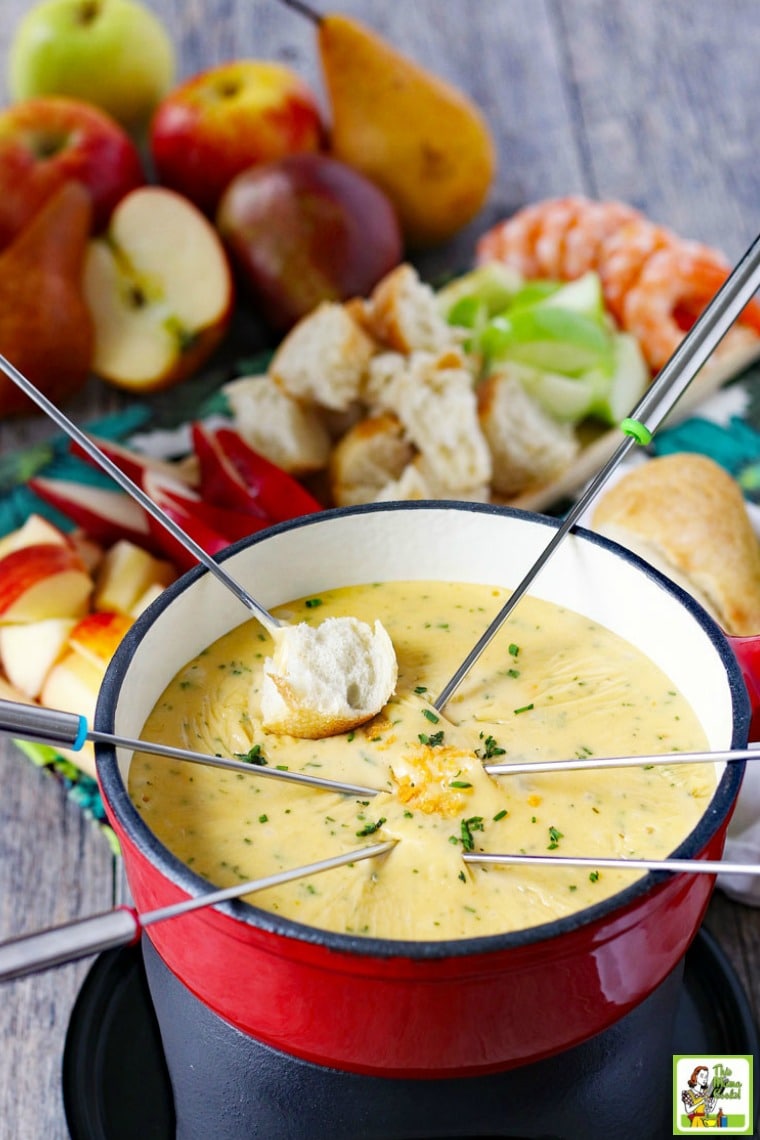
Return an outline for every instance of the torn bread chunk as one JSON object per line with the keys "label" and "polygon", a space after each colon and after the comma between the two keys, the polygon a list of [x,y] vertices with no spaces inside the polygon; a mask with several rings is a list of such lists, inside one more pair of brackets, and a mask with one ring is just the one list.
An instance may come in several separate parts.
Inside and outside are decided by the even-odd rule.
{"label": "torn bread chunk", "polygon": [[433,289],[421,279],[413,266],[405,262],[393,270],[380,281],[363,307],[361,321],[377,340],[391,349],[407,354],[417,350],[436,352],[458,343],[462,335],[461,331],[449,325],[440,312]]}
{"label": "torn bread chunk", "polygon": [[378,620],[371,626],[354,618],[327,618],[315,627],[302,623],[276,631],[274,654],[265,661],[260,700],[260,713],[265,730],[308,738],[318,738],[342,733],[370,719],[380,711],[394,691],[397,679],[397,660],[392,642],[383,625]]}
{"label": "torn bread chunk", "polygon": [[429,500],[439,497],[434,494],[416,462],[412,462],[404,469],[399,477],[385,484],[375,496],[373,501],[381,502],[400,501],[414,501]]}
{"label": "torn bread chunk", "polygon": [[493,469],[488,446],[478,421],[477,404],[471,372],[464,366],[460,354],[445,351],[438,355],[420,352],[413,353],[407,358],[404,372],[392,381],[393,406],[410,439],[424,459],[428,471],[443,493],[454,497],[489,483]]}
{"label": "torn bread chunk", "polygon": [[225,385],[222,390],[230,406],[237,429],[249,445],[266,458],[297,478],[326,468],[331,448],[331,439],[315,407],[301,403],[290,396],[267,375],[241,377]]}
{"label": "torn bread chunk", "polygon": [[414,449],[397,417],[391,413],[383,413],[362,420],[346,433],[333,449],[329,466],[329,479],[332,498],[337,505],[352,505],[374,501],[382,488],[399,478],[414,456]]}
{"label": "torn bread chunk", "polygon": [[269,368],[269,374],[286,393],[299,401],[312,402],[336,411],[346,411],[359,396],[370,358],[377,346],[355,321],[345,306],[334,302],[323,302],[310,314],[297,323],[284,339],[275,353]]}
{"label": "torn bread chunk", "polygon": [[580,446],[572,425],[555,420],[525,391],[518,373],[505,366],[478,386],[478,411],[479,421],[490,451],[493,467],[491,486],[496,495],[508,498],[516,495],[527,488],[547,483],[567,468],[575,458]]}

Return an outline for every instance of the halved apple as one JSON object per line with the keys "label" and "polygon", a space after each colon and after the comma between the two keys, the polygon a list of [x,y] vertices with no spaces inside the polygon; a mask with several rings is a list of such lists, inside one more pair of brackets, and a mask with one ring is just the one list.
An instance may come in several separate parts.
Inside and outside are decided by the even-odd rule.
{"label": "halved apple", "polygon": [[80,558],[70,546],[52,542],[25,546],[8,554],[0,560],[0,624],[33,622],[58,617],[80,617],[86,612],[88,600],[93,588],[93,582]]}
{"label": "halved apple", "polygon": [[156,585],[164,588],[176,579],[177,573],[172,564],[167,561],[155,558],[142,548],[126,540],[120,540],[107,552],[98,571],[93,602],[96,610],[113,611],[123,614],[130,614],[138,600],[150,586]]}
{"label": "halved apple", "polygon": [[94,373],[123,389],[146,392],[172,386],[199,368],[222,339],[231,319],[234,296],[233,278],[221,239],[207,218],[188,200],[164,187],[150,186],[131,191],[116,207],[106,234],[90,241],[85,263],[84,295],[95,322]]}
{"label": "halved apple", "polygon": [[50,618],[44,620],[27,623],[0,626],[0,659],[9,681],[20,691],[30,698],[38,698],[50,670],[67,648],[69,634],[77,623],[75,618]]}

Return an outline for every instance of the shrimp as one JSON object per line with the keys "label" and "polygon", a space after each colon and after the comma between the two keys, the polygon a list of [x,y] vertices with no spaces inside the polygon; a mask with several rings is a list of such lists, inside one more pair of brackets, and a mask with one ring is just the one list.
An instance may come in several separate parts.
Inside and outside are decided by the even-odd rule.
{"label": "shrimp", "polygon": [[575,224],[577,219],[585,210],[589,204],[586,198],[571,196],[551,200],[546,203],[542,220],[536,234],[535,253],[541,277],[558,280],[568,279],[564,269],[564,249],[567,236]]}
{"label": "shrimp", "polygon": [[525,207],[493,228],[480,238],[476,250],[478,264],[496,259],[512,266],[526,278],[546,277],[561,280],[573,280],[589,270],[596,269],[599,252],[605,240],[625,223],[642,217],[634,208],[615,201],[601,202],[577,195],[550,199]]}
{"label": "shrimp", "polygon": [[534,279],[541,275],[535,251],[537,233],[542,222],[546,208],[546,202],[540,202],[522,208],[507,219],[497,224],[480,237],[476,245],[476,261],[478,265],[493,261],[499,261],[511,266],[527,280]]}
{"label": "shrimp", "polygon": [[[730,274],[730,269],[718,253],[696,243],[677,242],[659,249],[646,258],[636,282],[623,300],[623,327],[636,337],[651,368],[656,372],[664,365],[679,345],[689,324],[697,318]],[[760,335],[760,302],[753,300],[748,303],[738,320]]]}
{"label": "shrimp", "polygon": [[601,253],[606,242],[616,234],[623,225],[644,218],[636,209],[621,202],[588,200],[584,209],[579,211],[565,237],[562,260],[562,278],[573,280],[592,270],[598,271]]}
{"label": "shrimp", "polygon": [[640,216],[624,224],[604,239],[599,250],[597,266],[607,309],[621,326],[624,322],[624,308],[627,296],[636,283],[646,262],[658,251],[676,245],[679,241],[676,235],[667,229]]}

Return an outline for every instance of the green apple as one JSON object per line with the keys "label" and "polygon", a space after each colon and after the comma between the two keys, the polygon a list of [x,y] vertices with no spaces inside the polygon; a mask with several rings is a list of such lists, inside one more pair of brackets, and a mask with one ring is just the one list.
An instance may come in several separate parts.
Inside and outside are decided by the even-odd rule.
{"label": "green apple", "polygon": [[588,416],[595,402],[600,397],[598,377],[589,372],[586,376],[572,377],[553,372],[522,366],[519,375],[522,385],[528,393],[545,411],[556,419],[565,422],[576,423]]}
{"label": "green apple", "polygon": [[636,338],[626,332],[613,335],[613,354],[611,367],[592,370],[583,379],[595,387],[595,394],[587,413],[615,427],[631,413],[641,400],[651,382],[651,372]]}
{"label": "green apple", "polygon": [[164,27],[154,14],[138,0],[43,0],[29,10],[18,26],[10,47],[8,81],[11,98],[17,101],[40,95],[65,95],[92,103],[109,113],[131,132],[143,128],[155,107],[172,86],[175,72],[175,57],[173,45]]}
{"label": "green apple", "polygon": [[480,347],[490,360],[506,359],[519,361],[540,369],[575,375],[596,367],[605,367],[611,358],[612,337],[605,327],[596,320],[573,310],[542,303],[528,307],[510,310],[503,315],[492,319],[480,335]]}

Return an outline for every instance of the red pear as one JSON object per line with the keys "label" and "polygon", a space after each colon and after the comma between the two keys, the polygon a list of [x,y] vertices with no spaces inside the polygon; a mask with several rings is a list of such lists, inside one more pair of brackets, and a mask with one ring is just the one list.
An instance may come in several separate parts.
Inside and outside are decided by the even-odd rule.
{"label": "red pear", "polygon": [[[89,193],[81,184],[73,181],[65,184],[51,197],[0,256],[0,353],[54,403],[61,404],[84,385],[90,370],[94,339],[93,323],[82,293],[82,277],[85,253],[92,222],[92,203]],[[4,373],[0,378],[0,417],[32,412],[34,405]]]}

